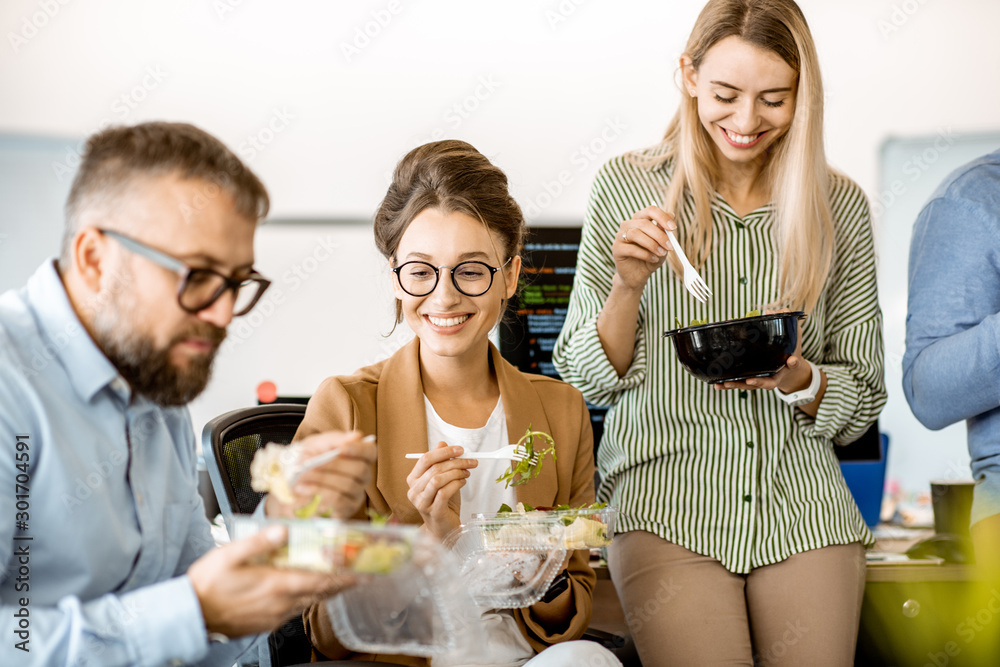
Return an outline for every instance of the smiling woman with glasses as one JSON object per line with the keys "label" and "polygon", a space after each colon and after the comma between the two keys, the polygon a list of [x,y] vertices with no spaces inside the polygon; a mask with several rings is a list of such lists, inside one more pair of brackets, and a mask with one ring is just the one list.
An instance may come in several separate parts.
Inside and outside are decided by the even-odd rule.
{"label": "smiling woman with glasses", "polygon": [[[359,370],[353,375],[328,378],[312,398],[296,438],[331,429],[357,430],[378,440],[377,481],[367,488],[366,506],[354,518],[365,520],[370,510],[422,528],[441,539],[475,513],[496,513],[502,505],[579,506],[594,502],[593,445],[588,411],[580,393],[569,385],[545,376],[523,373],[504,360],[489,338],[517,290],[526,228],[521,210],[510,195],[506,176],[470,145],[459,141],[442,141],[418,147],[403,158],[374,219],[376,246],[390,265],[397,324],[404,322],[415,334],[414,340],[383,362]],[[524,609],[482,611],[481,623],[488,639],[478,652],[434,656],[434,667],[453,665],[616,665],[615,657],[597,643],[578,641],[589,624],[595,578],[586,550],[571,552],[543,601]],[[496,451],[519,439],[529,426],[554,438],[557,461],[539,468],[539,475],[525,484],[509,487],[495,480],[511,470],[511,461],[462,458],[465,453]],[[337,640],[325,604],[317,604],[303,616],[318,659],[365,658],[348,652]],[[420,456],[415,464],[405,458],[414,452]]]}
{"label": "smiling woman with glasses", "polygon": [[178,303],[182,309],[191,314],[195,314],[211,306],[227,291],[232,291],[235,295],[233,317],[247,314],[255,305],[272,282],[253,269],[245,278],[231,278],[211,269],[191,267],[178,259],[118,232],[105,229],[98,229],[102,234],[117,241],[128,250],[178,274],[180,278],[177,294]]}
{"label": "smiling woman with glasses", "polygon": [[444,266],[436,267],[424,261],[408,261],[397,267],[391,269],[396,275],[401,288],[408,294],[419,297],[431,294],[437,286],[441,270],[448,269],[454,286],[462,294],[472,297],[480,296],[489,291],[493,283],[494,275],[509,264],[512,259],[508,258],[501,267],[493,267],[481,261],[464,261],[452,267]]}

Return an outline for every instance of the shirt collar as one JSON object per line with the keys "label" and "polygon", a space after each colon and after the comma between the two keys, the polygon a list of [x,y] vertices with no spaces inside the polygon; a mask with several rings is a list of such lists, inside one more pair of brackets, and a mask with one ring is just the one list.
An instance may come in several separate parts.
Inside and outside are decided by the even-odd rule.
{"label": "shirt collar", "polygon": [[770,217],[775,207],[773,201],[769,202],[747,214],[743,218],[739,216],[727,201],[723,198],[721,194],[716,191],[713,194],[713,202],[721,213],[732,221],[745,225],[755,221]]}
{"label": "shirt collar", "polygon": [[97,346],[81,323],[71,304],[64,285],[56,269],[54,260],[50,259],[41,265],[29,279],[27,285],[27,299],[30,307],[34,312],[42,332],[48,340],[47,351],[52,353],[66,370],[73,388],[88,403],[102,388],[111,384],[114,391],[128,402],[130,390],[114,366]]}

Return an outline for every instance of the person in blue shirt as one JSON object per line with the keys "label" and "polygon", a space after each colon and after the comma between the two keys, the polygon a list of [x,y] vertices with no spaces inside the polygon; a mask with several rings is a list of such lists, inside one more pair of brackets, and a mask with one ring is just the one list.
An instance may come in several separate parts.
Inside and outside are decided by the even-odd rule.
{"label": "person in blue shirt", "polygon": [[[66,205],[67,226],[60,259],[45,261],[23,287],[0,295],[0,588],[0,665],[230,665],[259,638],[310,604],[351,584],[345,579],[254,564],[286,540],[283,527],[216,549],[196,485],[196,446],[187,404],[206,387],[216,353],[233,317],[248,313],[270,283],[253,268],[256,223],[266,215],[269,197],[259,179],[217,139],[187,124],[148,123],[104,130],[90,138]],[[342,448],[339,458],[304,475],[295,490],[297,505],[319,494],[321,511],[348,517],[361,505],[375,455],[374,446],[355,433],[318,433],[303,443],[310,453]],[[268,497],[266,513],[286,517],[294,509]]]}
{"label": "person in blue shirt", "polygon": [[965,419],[973,477],[976,481],[971,520],[976,560],[994,578],[1000,579],[1000,372],[1000,180],[1000,149],[957,169],[942,182],[916,219],[910,250],[906,347],[903,363],[903,389],[912,411],[923,425],[935,430]]}

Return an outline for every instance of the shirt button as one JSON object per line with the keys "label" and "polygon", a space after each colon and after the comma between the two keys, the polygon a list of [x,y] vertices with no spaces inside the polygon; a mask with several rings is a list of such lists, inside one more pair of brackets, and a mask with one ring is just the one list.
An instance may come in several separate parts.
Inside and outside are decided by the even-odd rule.
{"label": "shirt button", "polygon": [[753,497],[749,494],[748,494],[744,496],[743,499],[746,502],[751,502],[752,498]]}
{"label": "shirt button", "polygon": [[739,280],[739,281],[742,285],[746,285],[748,282],[748,281],[747,277],[743,276],[741,276]]}
{"label": "shirt button", "polygon": [[745,230],[746,226],[746,225],[740,222],[736,222],[736,227],[741,230]]}
{"label": "shirt button", "polygon": [[754,446],[754,442],[752,441],[748,441],[745,445],[749,448],[753,448]]}
{"label": "shirt button", "polygon": [[748,394],[749,392],[745,390],[741,390],[739,393],[739,398],[743,399],[747,399],[748,398]]}

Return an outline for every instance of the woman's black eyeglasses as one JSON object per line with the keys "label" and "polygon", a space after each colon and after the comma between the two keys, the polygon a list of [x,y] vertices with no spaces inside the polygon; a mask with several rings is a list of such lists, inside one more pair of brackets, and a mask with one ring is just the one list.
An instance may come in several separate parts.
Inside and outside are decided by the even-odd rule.
{"label": "woman's black eyeglasses", "polygon": [[420,297],[431,294],[437,286],[441,270],[448,269],[455,288],[464,295],[474,297],[485,294],[492,286],[494,275],[510,262],[509,258],[501,267],[492,267],[482,261],[464,261],[452,267],[445,266],[437,267],[422,261],[408,261],[398,267],[392,268],[402,289],[412,296]]}
{"label": "woman's black eyeglasses", "polygon": [[176,272],[180,278],[177,296],[178,303],[183,310],[192,314],[197,313],[209,307],[227,291],[232,291],[235,296],[233,316],[243,316],[251,310],[269,286],[271,282],[253,269],[247,277],[238,279],[228,277],[211,269],[203,268],[193,268],[181,261],[161,251],[114,231],[99,229],[101,233],[114,239],[128,250],[144,257],[163,267]]}

